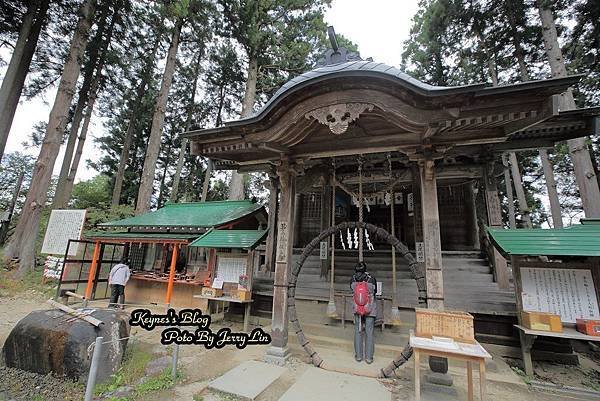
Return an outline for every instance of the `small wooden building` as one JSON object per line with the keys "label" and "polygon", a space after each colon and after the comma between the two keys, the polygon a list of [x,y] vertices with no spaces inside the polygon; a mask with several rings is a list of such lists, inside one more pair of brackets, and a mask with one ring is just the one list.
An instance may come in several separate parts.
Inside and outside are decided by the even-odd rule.
{"label": "small wooden building", "polygon": [[[294,78],[280,88],[269,101],[251,116],[226,123],[221,127],[195,130],[182,135],[191,141],[191,153],[211,158],[217,168],[247,172],[264,171],[271,176],[269,236],[266,247],[266,261],[273,274],[254,285],[272,298],[272,346],[268,352],[273,358],[285,357],[288,337],[288,289],[290,270],[306,244],[324,230],[336,224],[362,219],[396,235],[416,256],[426,279],[427,306],[431,308],[457,308],[498,319],[501,314],[516,314],[513,294],[509,287],[510,275],[506,261],[490,244],[485,227],[503,227],[497,179],[505,171],[500,159],[504,152],[550,148],[558,141],[598,133],[600,108],[561,110],[561,94],[579,82],[579,76],[541,80],[491,87],[483,83],[453,87],[437,87],[418,81],[392,66],[362,59],[340,48],[330,51],[320,67]],[[335,280],[330,280],[331,256],[322,259],[319,253],[310,256],[295,285],[295,297],[326,301],[333,292],[329,285],[346,289],[357,255],[356,249],[343,250],[341,241],[335,236],[328,239],[327,249],[335,248]],[[365,252],[366,263],[383,282],[383,293],[394,300],[394,307],[417,305],[417,287],[410,277],[409,266],[398,259],[398,274],[391,273],[392,258],[389,244],[373,243],[375,250]],[[364,198],[360,206],[355,202],[362,187]]]}
{"label": "small wooden building", "polygon": [[[243,237],[255,232],[260,234],[253,237],[258,243],[266,237],[267,214],[264,206],[248,201],[216,201],[192,203],[169,203],[162,208],[142,215],[100,224],[104,228],[121,230],[86,232],[79,257],[68,257],[65,261],[66,271],[59,286],[77,291],[89,299],[105,298],[109,295],[107,280],[110,269],[124,253],[129,257],[132,276],[127,286],[126,303],[165,303],[177,307],[206,307],[206,302],[193,297],[201,294],[202,287],[210,284],[216,273],[217,262],[215,249],[206,253],[203,247],[191,246],[197,239],[215,236],[209,234],[225,230]],[[237,247],[223,242],[223,248],[219,252],[236,252]]]}
{"label": "small wooden building", "polygon": [[[581,224],[561,229],[489,229],[490,237],[494,245],[507,259],[511,260],[519,324],[515,326],[520,338],[526,375],[533,376],[533,369],[531,351],[537,337],[543,337],[565,340],[600,341],[600,336],[591,336],[579,332],[575,329],[576,319],[600,320],[599,299],[600,301],[600,219],[582,219]],[[562,330],[558,332],[542,331],[524,325],[522,319],[522,311],[533,312],[545,312],[560,316]]]}

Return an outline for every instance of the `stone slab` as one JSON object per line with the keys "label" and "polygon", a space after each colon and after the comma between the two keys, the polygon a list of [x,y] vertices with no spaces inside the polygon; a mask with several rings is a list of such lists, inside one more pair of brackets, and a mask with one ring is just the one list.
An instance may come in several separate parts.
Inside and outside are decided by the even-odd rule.
{"label": "stone slab", "polygon": [[278,401],[344,401],[385,400],[391,400],[391,392],[384,387],[377,379],[346,374],[328,371],[314,367],[310,367],[304,373],[282,396]]}
{"label": "stone slab", "polygon": [[240,397],[253,400],[284,373],[287,369],[275,365],[257,361],[246,361],[209,383],[209,388],[231,394]]}

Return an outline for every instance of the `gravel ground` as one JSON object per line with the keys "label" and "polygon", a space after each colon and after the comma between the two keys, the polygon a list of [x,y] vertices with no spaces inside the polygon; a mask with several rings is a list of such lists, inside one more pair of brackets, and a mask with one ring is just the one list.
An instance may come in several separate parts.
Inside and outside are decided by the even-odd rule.
{"label": "gravel ground", "polygon": [[60,378],[50,375],[42,375],[13,368],[4,367],[0,367],[0,401],[79,401],[83,399],[84,389],[80,386],[65,378]]}

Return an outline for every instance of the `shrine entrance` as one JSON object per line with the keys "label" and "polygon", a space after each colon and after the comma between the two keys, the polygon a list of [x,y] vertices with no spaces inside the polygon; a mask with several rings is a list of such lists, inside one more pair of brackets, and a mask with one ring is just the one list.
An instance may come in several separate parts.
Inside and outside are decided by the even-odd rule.
{"label": "shrine entrance", "polygon": [[[465,298],[473,292],[472,309],[482,303],[489,313],[489,291],[509,290],[509,271],[503,257],[489,245],[484,227],[503,225],[496,178],[502,175],[501,155],[508,151],[552,147],[556,141],[588,135],[594,128],[594,117],[583,110],[561,112],[558,108],[560,94],[578,81],[580,77],[567,77],[494,87],[478,84],[456,87],[435,87],[412,78],[396,68],[352,55],[332,42],[333,47],[317,68],[294,78],[284,85],[253,115],[214,128],[191,131],[182,135],[190,141],[191,153],[213,159],[216,169],[234,170],[240,173],[267,172],[270,178],[269,221],[265,265],[273,273],[271,346],[267,352],[268,359],[282,363],[288,355],[288,301],[294,301],[291,271],[294,264],[294,246],[297,238],[316,246],[314,237],[328,238],[327,229],[359,220],[380,226],[372,229],[390,233],[412,248],[424,277],[418,289],[428,308],[444,309],[446,298],[442,249],[458,252],[474,247],[486,254],[493,271],[493,282],[482,291],[469,290],[459,278],[451,292]],[[411,193],[413,209],[401,218],[382,212],[373,214],[374,220],[356,218],[354,206],[348,206],[346,215],[338,214],[338,200],[335,191],[350,200],[360,179],[367,192],[402,193],[406,201]],[[300,216],[302,194],[320,193],[322,214],[310,217],[310,235],[303,231],[302,226],[309,218]],[[321,263],[321,276],[326,276],[332,264],[326,261]],[[454,272],[457,277],[470,267],[461,264]],[[398,235],[392,230],[400,220]]]}
{"label": "shrine entrance", "polygon": [[[373,237],[385,242],[393,247],[395,252],[399,253],[406,260],[409,265],[412,276],[416,283],[419,293],[418,302],[424,306],[426,305],[427,294],[424,270],[423,272],[407,247],[395,237],[383,229],[368,223],[360,222],[345,222],[330,228],[322,232],[311,241],[305,248],[299,260],[294,264],[288,286],[288,313],[289,319],[298,338],[299,343],[310,357],[313,364],[317,367],[323,367],[324,361],[319,355],[317,351],[311,346],[310,341],[304,333],[300,322],[297,315],[295,301],[295,288],[297,280],[303,265],[306,260],[319,245],[322,241],[350,229],[364,230],[373,236]],[[391,377],[394,371],[408,360],[412,354],[411,346],[407,344],[399,356],[392,361],[387,367],[381,370],[380,377]]]}

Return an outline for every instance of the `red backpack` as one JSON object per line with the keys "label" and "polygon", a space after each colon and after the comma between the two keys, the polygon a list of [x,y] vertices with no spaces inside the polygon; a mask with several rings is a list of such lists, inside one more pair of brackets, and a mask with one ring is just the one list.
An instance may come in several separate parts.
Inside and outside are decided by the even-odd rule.
{"label": "red backpack", "polygon": [[365,280],[361,282],[357,282],[354,288],[354,293],[355,313],[356,313],[362,316],[369,315],[372,310],[372,302],[369,290],[368,284]]}

